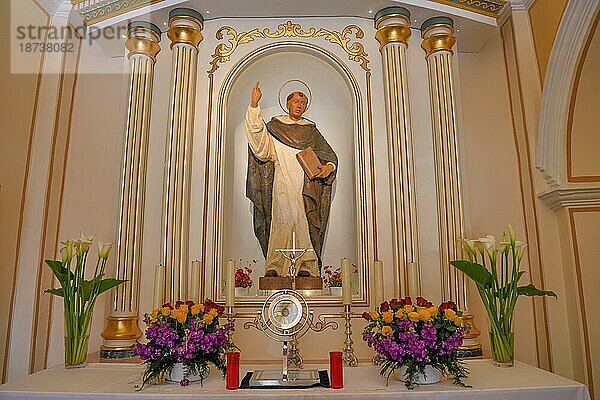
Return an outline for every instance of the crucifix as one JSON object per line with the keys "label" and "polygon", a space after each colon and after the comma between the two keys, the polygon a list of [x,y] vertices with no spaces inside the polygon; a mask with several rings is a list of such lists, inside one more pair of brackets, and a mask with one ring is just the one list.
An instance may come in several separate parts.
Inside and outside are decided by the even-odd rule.
{"label": "crucifix", "polygon": [[290,261],[289,274],[292,280],[292,289],[295,290],[296,281],[295,283],[296,275],[296,262],[307,252],[314,251],[313,249],[305,248],[296,248],[296,242],[295,229],[292,233],[292,249],[277,249],[274,251],[280,252],[284,258]]}

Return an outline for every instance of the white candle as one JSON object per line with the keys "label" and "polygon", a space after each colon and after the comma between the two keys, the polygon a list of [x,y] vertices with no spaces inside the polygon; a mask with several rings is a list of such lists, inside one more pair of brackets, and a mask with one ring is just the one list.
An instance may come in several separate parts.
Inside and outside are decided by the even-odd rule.
{"label": "white candle", "polygon": [[417,264],[413,262],[408,263],[409,273],[409,295],[414,298],[420,295],[419,284],[419,280]]}
{"label": "white candle", "polygon": [[162,265],[157,265],[154,270],[154,285],[153,304],[153,308],[160,308],[164,304],[165,274],[165,267]]}
{"label": "white candle", "polygon": [[292,248],[294,252],[296,248],[296,238],[295,231],[293,231],[292,240],[293,238],[293,243]]}
{"label": "white candle", "polygon": [[383,266],[382,261],[374,261],[373,265],[374,267],[374,297],[375,307],[379,307],[381,303],[383,303],[384,299]]}
{"label": "white candle", "polygon": [[199,302],[200,292],[200,262],[196,260],[192,262],[191,271],[190,297],[195,303]]}
{"label": "white candle", "polygon": [[226,264],[226,306],[234,306],[235,300],[235,264],[231,259]]}
{"label": "white candle", "polygon": [[342,279],[342,296],[344,305],[350,305],[352,302],[351,279],[351,274],[350,261],[346,258],[341,259]]}

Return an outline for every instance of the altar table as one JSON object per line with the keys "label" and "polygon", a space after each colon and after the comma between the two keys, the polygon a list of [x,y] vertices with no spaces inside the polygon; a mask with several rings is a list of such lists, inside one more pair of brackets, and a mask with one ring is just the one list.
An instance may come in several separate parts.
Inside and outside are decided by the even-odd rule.
{"label": "altar table", "polygon": [[[367,364],[344,368],[344,388],[339,390],[322,388],[304,389],[243,389],[232,391],[225,389],[225,382],[214,368],[210,376],[205,379],[203,388],[199,383],[193,383],[186,387],[181,387],[175,383],[160,385],[149,385],[139,392],[134,391],[134,385],[139,384],[143,366],[127,364],[89,364],[83,369],[66,370],[63,366],[48,369],[0,386],[0,399],[80,399],[84,400],[107,399],[185,399],[189,398],[218,399],[234,398],[238,399],[299,399],[308,397],[334,399],[434,399],[475,399],[479,400],[494,399],[529,400],[590,400],[589,394],[585,385],[519,362],[512,368],[495,368],[489,360],[471,360],[466,362],[470,371],[470,376],[466,381],[472,388],[459,387],[446,380],[434,385],[424,385],[410,391],[400,382],[392,379],[386,387],[386,380],[378,375],[378,368]],[[244,376],[246,371],[256,369],[272,369],[273,367],[241,366],[240,377]],[[325,369],[326,366],[309,366],[305,367]]]}

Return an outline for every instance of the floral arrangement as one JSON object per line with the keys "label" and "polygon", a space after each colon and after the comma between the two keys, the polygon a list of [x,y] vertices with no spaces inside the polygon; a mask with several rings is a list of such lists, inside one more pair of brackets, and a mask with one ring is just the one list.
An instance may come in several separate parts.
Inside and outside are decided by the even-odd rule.
{"label": "floral arrangement", "polygon": [[342,287],[341,267],[337,267],[334,271],[332,267],[328,265],[323,267],[324,276],[323,279],[325,286],[332,287]]}
{"label": "floral arrangement", "polygon": [[[111,278],[105,278],[105,270],[108,256],[113,244],[98,241],[98,255],[93,275],[90,280],[85,278],[88,274],[86,270],[87,257],[94,238],[81,234],[81,238],[77,240],[67,240],[62,242],[63,246],[60,250],[62,260],[44,260],[51,269],[60,284],[60,288],[48,289],[44,292],[63,297],[63,303],[65,323],[65,366],[84,366],[86,361],[89,337],[88,332],[94,307],[98,296],[125,281]],[[72,260],[75,259],[74,266]]]}
{"label": "floral arrangement", "polygon": [[380,374],[388,379],[399,367],[405,367],[404,381],[407,388],[412,389],[418,386],[417,376],[424,374],[425,367],[429,365],[443,373],[448,373],[453,376],[454,383],[463,386],[467,386],[461,381],[468,376],[468,370],[458,358],[455,351],[462,344],[464,335],[469,328],[462,324],[461,313],[453,302],[444,302],[438,307],[421,297],[417,297],[415,305],[410,297],[402,299],[392,299],[381,304],[379,311],[375,309],[362,315],[368,323],[363,332],[363,340],[384,358]]}
{"label": "floral arrangement", "polygon": [[469,260],[451,261],[451,265],[460,270],[475,283],[484,306],[490,323],[490,334],[493,357],[496,365],[512,366],[514,357],[514,336],[512,332],[513,313],[518,297],[522,295],[529,296],[552,296],[556,298],[556,294],[552,291],[541,290],[530,284],[523,286],[518,286],[518,282],[526,271],[520,270],[520,264],[526,249],[526,244],[516,239],[516,233],[512,227],[508,224],[508,233],[504,232],[499,243],[492,234],[475,240],[465,239],[461,241]]}
{"label": "floral arrangement", "polygon": [[[219,317],[223,314],[224,308],[207,299],[204,303],[197,304],[190,300],[185,302],[177,301],[174,307],[168,303],[164,305],[159,309],[154,309],[151,314],[145,314],[144,322],[148,325],[145,333],[148,343],[144,344],[138,343],[135,347],[135,353],[144,361],[146,368],[143,377],[143,383],[140,388],[150,381],[160,381],[163,375],[170,373],[176,363],[182,363],[189,373],[199,376],[201,381],[209,374],[209,363],[213,363],[225,376],[226,368],[225,358],[227,350],[236,347],[228,339],[228,332],[234,330],[233,324],[228,324],[223,327],[219,327]],[[180,386],[187,386],[190,382],[185,375],[180,382]]]}
{"label": "floral arrangement", "polygon": [[[243,268],[236,268],[235,273],[235,282],[234,286],[242,288],[248,288],[252,287],[253,283],[252,278],[251,280],[251,275],[253,271],[249,263]],[[257,260],[253,260],[253,264],[257,264]],[[240,258],[240,263],[242,261]]]}

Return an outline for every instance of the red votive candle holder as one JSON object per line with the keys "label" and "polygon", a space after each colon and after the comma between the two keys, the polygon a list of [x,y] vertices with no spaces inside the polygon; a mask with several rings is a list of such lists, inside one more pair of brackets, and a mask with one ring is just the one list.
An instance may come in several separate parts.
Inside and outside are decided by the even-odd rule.
{"label": "red votive candle holder", "polygon": [[227,352],[226,371],[226,389],[235,390],[239,388],[239,372],[240,352]]}
{"label": "red votive candle holder", "polygon": [[329,351],[330,361],[330,387],[334,389],[339,389],[343,388],[343,374],[342,355],[342,351]]}

